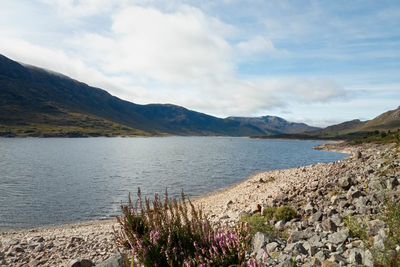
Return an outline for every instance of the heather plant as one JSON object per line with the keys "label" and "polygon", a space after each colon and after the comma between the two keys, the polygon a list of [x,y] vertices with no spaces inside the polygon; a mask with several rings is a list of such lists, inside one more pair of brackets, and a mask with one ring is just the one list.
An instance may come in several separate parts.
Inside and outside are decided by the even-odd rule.
{"label": "heather plant", "polygon": [[207,218],[203,213],[201,208],[196,208],[190,200],[186,200],[183,191],[180,200],[169,198],[166,190],[164,202],[157,194],[152,202],[146,198],[142,201],[140,189],[138,189],[138,198],[134,205],[129,195],[127,206],[121,204],[123,215],[117,218],[122,230],[115,232],[116,239],[120,245],[128,247],[132,254],[132,261],[145,266],[228,266],[236,264],[244,266],[252,263],[245,258],[245,253],[250,245],[250,231],[247,223],[242,223],[233,228],[223,227],[214,230]]}

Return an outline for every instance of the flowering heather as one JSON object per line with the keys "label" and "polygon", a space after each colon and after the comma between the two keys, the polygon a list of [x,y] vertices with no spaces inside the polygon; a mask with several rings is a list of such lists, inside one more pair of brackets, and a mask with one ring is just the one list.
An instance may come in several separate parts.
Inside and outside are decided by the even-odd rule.
{"label": "flowering heather", "polygon": [[146,198],[142,201],[140,189],[138,189],[138,198],[134,205],[130,197],[127,205],[121,205],[123,215],[117,219],[121,227],[121,231],[114,231],[118,243],[131,249],[132,261],[145,266],[223,266],[237,265],[244,266],[260,266],[252,259],[246,259],[245,252],[249,249],[251,236],[248,224],[244,223],[232,228],[225,227],[216,229],[212,228],[207,218],[203,213],[201,208],[196,208],[190,200],[186,200],[183,191],[180,200],[174,199],[169,199],[167,191],[163,202],[157,194],[152,202]]}

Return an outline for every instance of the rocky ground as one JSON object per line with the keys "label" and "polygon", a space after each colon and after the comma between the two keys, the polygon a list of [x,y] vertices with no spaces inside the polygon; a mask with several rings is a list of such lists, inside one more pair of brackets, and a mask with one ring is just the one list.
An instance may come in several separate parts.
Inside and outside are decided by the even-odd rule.
{"label": "rocky ground", "polygon": [[[385,224],[375,217],[382,207],[384,193],[399,194],[400,164],[399,153],[390,145],[373,145],[351,146],[343,144],[327,145],[320,148],[349,153],[349,157],[342,161],[283,170],[261,172],[236,185],[221,191],[204,196],[193,201],[197,205],[202,205],[213,223],[235,224],[244,213],[256,213],[267,207],[289,205],[295,208],[299,216],[288,222],[273,222],[278,230],[284,233],[284,238],[274,238],[262,233],[257,233],[253,241],[252,255],[259,259],[265,259],[266,266],[291,266],[294,258],[298,266],[372,266],[371,252],[367,250],[363,241],[356,237],[352,237],[343,220],[347,214],[360,219],[369,218],[366,222],[368,235],[376,246],[382,246],[387,228]],[[98,264],[119,251],[113,241],[112,226],[116,224],[115,220],[85,224],[0,233],[0,266],[67,266],[71,259],[84,258]]]}

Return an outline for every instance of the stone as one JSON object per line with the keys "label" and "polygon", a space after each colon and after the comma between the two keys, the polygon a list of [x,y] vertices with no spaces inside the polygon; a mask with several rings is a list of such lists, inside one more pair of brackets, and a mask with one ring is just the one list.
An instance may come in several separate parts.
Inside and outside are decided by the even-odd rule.
{"label": "stone", "polygon": [[291,253],[293,253],[297,255],[300,254],[307,255],[308,253],[308,252],[304,247],[302,242],[298,242],[296,243],[292,243],[286,246],[284,250],[285,251]]}
{"label": "stone", "polygon": [[318,211],[316,212],[311,216],[310,217],[308,220],[309,223],[312,224],[316,223],[317,222],[321,221],[323,215],[321,211]]}
{"label": "stone", "polygon": [[272,243],[268,243],[266,246],[266,250],[268,253],[272,253],[273,252],[278,248],[279,244],[276,242],[270,242]]}
{"label": "stone", "polygon": [[337,245],[341,244],[345,242],[349,236],[349,232],[346,228],[345,230],[342,230],[329,235],[328,238],[328,242],[333,244]]}
{"label": "stone", "polygon": [[96,267],[123,267],[124,254],[120,253],[117,253],[109,258],[103,262],[96,265]]}
{"label": "stone", "polygon": [[324,220],[323,220],[321,224],[323,230],[327,232],[333,232],[337,231],[337,227],[335,223],[329,218],[328,218]]}
{"label": "stone", "polygon": [[265,233],[257,232],[254,236],[252,240],[252,243],[253,251],[256,251],[260,249],[264,249],[268,243],[270,243],[274,241],[274,239]]}
{"label": "stone", "polygon": [[350,263],[357,264],[362,264],[362,255],[360,250],[358,249],[351,249],[349,253],[349,257],[348,259]]}
{"label": "stone", "polygon": [[339,266],[338,264],[329,260],[325,261],[324,261],[321,266],[322,267],[334,267]]}
{"label": "stone", "polygon": [[314,232],[298,231],[293,231],[295,232],[291,232],[288,239],[288,243],[295,243],[301,240],[305,240],[310,238],[311,237],[315,235],[315,233]]}
{"label": "stone", "polygon": [[283,231],[285,228],[285,222],[283,221],[279,221],[275,224],[275,228],[279,231]]}
{"label": "stone", "polygon": [[76,259],[74,259],[68,262],[67,267],[91,267],[96,265],[91,261],[92,260],[78,258]]}
{"label": "stone", "polygon": [[366,250],[364,253],[363,261],[363,265],[366,267],[372,267],[374,266],[374,262],[372,252],[371,254],[370,250]]}
{"label": "stone", "polygon": [[385,227],[385,223],[382,221],[378,219],[373,220],[369,221],[368,222],[368,236],[374,236],[378,234],[379,230]]}
{"label": "stone", "polygon": [[343,177],[339,179],[338,184],[341,187],[345,190],[349,190],[351,186],[351,179],[348,177]]}
{"label": "stone", "polygon": [[304,208],[304,211],[309,214],[309,213],[313,213],[317,210],[314,208],[314,206],[312,202],[308,202]]}

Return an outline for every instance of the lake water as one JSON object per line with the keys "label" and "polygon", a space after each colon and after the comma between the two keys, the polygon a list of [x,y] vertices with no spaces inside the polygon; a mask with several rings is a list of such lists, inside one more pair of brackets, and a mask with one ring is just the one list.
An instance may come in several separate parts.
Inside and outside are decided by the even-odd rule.
{"label": "lake water", "polygon": [[263,170],[288,168],[343,159],[345,154],[314,150],[312,148],[322,142],[290,140],[263,140],[243,138],[217,137],[166,137],[164,138],[82,138],[72,139],[64,138],[44,139],[36,138],[14,139],[0,139],[0,232],[10,229],[50,225],[65,224],[84,221],[109,218],[119,214],[121,201],[127,200],[128,192],[137,193],[137,187],[141,187],[144,196],[152,196],[156,193],[163,193],[167,186],[170,196],[178,196],[182,187],[186,194],[192,197],[215,191],[243,180],[252,174]]}

